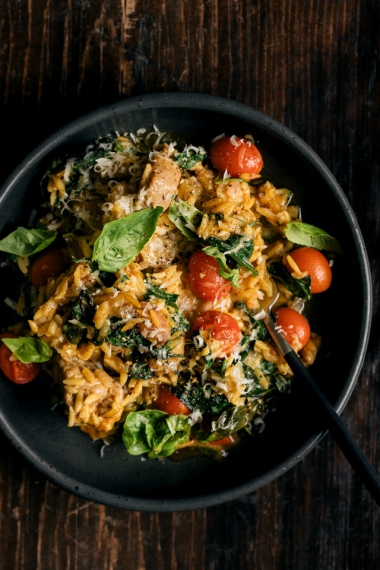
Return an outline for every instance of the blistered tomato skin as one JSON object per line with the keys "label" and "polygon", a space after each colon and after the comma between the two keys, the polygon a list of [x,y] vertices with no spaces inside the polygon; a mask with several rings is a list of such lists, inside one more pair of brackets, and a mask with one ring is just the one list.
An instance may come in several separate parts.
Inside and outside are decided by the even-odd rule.
{"label": "blistered tomato skin", "polygon": [[[307,271],[311,279],[311,292],[312,294],[324,292],[330,287],[332,279],[332,270],[326,257],[318,250],[308,247],[302,247],[295,250],[289,254],[297,265],[301,272]],[[287,261],[286,266],[289,272],[293,272],[293,270]]]}
{"label": "blistered tomato skin", "polygon": [[[33,381],[40,371],[40,365],[37,363],[32,363],[28,364],[22,363],[12,355],[12,353],[8,347],[0,340],[0,367],[2,371],[8,379],[17,384],[25,384]],[[5,333],[0,335],[0,338],[19,338],[12,333]]]}
{"label": "blistered tomato skin", "polygon": [[59,247],[54,245],[39,253],[31,265],[29,274],[32,285],[38,288],[43,285],[46,285],[49,278],[60,275],[64,271],[66,263],[62,253]]}
{"label": "blistered tomato skin", "polygon": [[[307,343],[309,341],[311,332],[309,323],[305,317],[293,309],[285,307],[282,307],[274,311],[278,318],[276,324],[280,332],[291,346],[296,349],[302,349]],[[299,344],[295,343],[294,335],[297,335]]]}
{"label": "blistered tomato skin", "polygon": [[152,406],[155,409],[165,412],[170,415],[179,415],[177,414],[190,415],[192,411],[178,398],[173,394],[167,386],[163,385],[159,389],[158,397],[154,402]]}
{"label": "blistered tomato skin", "polygon": [[213,338],[221,342],[225,352],[227,355],[232,353],[236,349],[242,338],[242,335],[237,321],[231,315],[214,310],[210,310],[199,314],[195,319],[191,328],[192,331],[201,330],[209,331]]}
{"label": "blistered tomato skin", "polygon": [[233,136],[231,137],[223,137],[217,140],[211,145],[210,152],[210,159],[212,164],[220,173],[224,173],[226,170],[231,177],[239,177],[246,173],[250,178],[260,173],[263,166],[263,160],[260,152],[256,146],[246,139]]}
{"label": "blistered tomato skin", "polygon": [[215,258],[206,254],[202,251],[198,251],[192,255],[188,267],[188,274],[190,287],[193,293],[200,299],[208,301],[218,301],[225,297],[231,290],[231,283],[222,277],[221,278],[219,265]]}

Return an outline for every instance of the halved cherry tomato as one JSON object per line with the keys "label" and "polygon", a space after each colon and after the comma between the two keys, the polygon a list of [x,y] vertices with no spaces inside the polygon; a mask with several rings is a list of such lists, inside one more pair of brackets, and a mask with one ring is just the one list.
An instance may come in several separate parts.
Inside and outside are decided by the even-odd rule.
{"label": "halved cherry tomato", "polygon": [[[328,261],[324,255],[319,251],[313,248],[307,247],[302,247],[295,250],[289,254],[302,272],[307,271],[311,279],[311,293],[320,293],[325,291],[330,287],[332,279],[332,272]],[[293,270],[287,261],[286,267],[290,273]]]}
{"label": "halved cherry tomato", "polygon": [[229,292],[231,288],[230,282],[223,278],[220,274],[220,269],[217,260],[213,257],[208,255],[202,251],[198,251],[192,255],[188,267],[188,274],[191,291],[201,299],[211,301],[217,301],[225,297]]}
{"label": "halved cherry tomato", "polygon": [[175,396],[167,386],[163,385],[159,389],[158,397],[154,402],[152,406],[155,409],[165,412],[170,415],[178,415],[176,414],[190,415],[191,411],[180,399]]}
{"label": "halved cherry tomato", "polygon": [[210,152],[210,159],[213,166],[220,172],[227,170],[230,176],[235,177],[239,177],[243,174],[248,174],[250,178],[259,173],[263,166],[263,160],[261,154],[256,146],[245,138],[234,137],[223,137],[217,140],[211,145]]}
{"label": "halved cherry tomato", "polygon": [[[33,380],[38,374],[40,370],[40,365],[37,363],[32,363],[28,364],[22,363],[16,358],[13,355],[9,348],[0,340],[0,368],[8,379],[17,384],[25,384]],[[0,338],[19,338],[12,333],[2,333]]]}
{"label": "halved cherry tomato", "polygon": [[[277,325],[280,329],[281,333],[293,348],[300,349],[304,347],[309,340],[311,332],[309,323],[305,317],[293,309],[285,307],[282,307],[274,311],[277,316]],[[294,338],[295,334],[297,338]]]}
{"label": "halved cherry tomato", "polygon": [[62,253],[59,247],[55,245],[53,245],[40,253],[33,262],[30,268],[29,276],[32,283],[36,288],[47,284],[47,282],[50,277],[57,276],[62,273],[65,267],[66,263]]}
{"label": "halved cherry tomato", "polygon": [[242,336],[238,323],[233,317],[228,314],[214,310],[210,310],[199,314],[192,323],[191,331],[202,330],[210,331],[212,337],[221,342],[226,354],[231,354],[235,349],[241,340]]}

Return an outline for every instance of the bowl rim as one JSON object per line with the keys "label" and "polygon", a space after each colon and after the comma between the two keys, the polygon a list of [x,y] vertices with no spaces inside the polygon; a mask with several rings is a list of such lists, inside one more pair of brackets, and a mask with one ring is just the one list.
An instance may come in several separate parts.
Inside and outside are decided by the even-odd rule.
{"label": "bowl rim", "polygon": [[[352,366],[347,376],[347,380],[334,406],[338,414],[342,413],[353,391],[363,364],[369,339],[372,311],[372,292],[370,267],[364,241],[355,216],[346,196],[335,178],[326,165],[305,141],[284,125],[263,112],[249,105],[230,99],[207,94],[191,92],[161,92],[123,98],[113,103],[102,106],[78,117],[50,135],[25,157],[6,179],[0,189],[0,209],[4,200],[18,183],[26,171],[40,161],[59,144],[68,141],[78,130],[94,124],[121,111],[130,112],[142,109],[181,108],[223,113],[254,124],[264,129],[292,147],[295,152],[317,170],[336,198],[345,217],[353,239],[359,266],[361,287],[364,301],[359,333],[359,340]],[[65,490],[89,500],[103,504],[132,510],[156,512],[164,512],[197,509],[215,505],[231,500],[254,491],[271,482],[291,468],[311,451],[328,431],[321,432],[308,438],[297,451],[261,476],[254,478],[251,482],[238,485],[227,490],[191,497],[158,500],[149,498],[121,496],[98,489],[61,473],[43,461],[28,447],[12,425],[6,420],[0,408],[0,427],[7,438],[28,461],[48,479]]]}

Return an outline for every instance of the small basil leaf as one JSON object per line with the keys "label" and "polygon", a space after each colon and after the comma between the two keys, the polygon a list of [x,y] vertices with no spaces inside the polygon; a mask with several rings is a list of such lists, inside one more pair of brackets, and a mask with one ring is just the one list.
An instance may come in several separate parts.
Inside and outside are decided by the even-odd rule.
{"label": "small basil leaf", "polygon": [[343,253],[340,245],[336,239],[323,230],[312,225],[301,222],[294,221],[287,224],[284,229],[284,233],[288,240],[296,244],[315,248],[316,249],[334,252],[342,254]]}
{"label": "small basil leaf", "polygon": [[191,241],[195,241],[199,240],[196,230],[200,223],[202,218],[202,213],[198,209],[179,199],[175,199],[173,198],[170,205],[168,215],[169,218],[182,233],[186,237]]}
{"label": "small basil leaf", "polygon": [[5,338],[1,339],[4,343],[11,351],[14,356],[21,362],[26,364],[31,363],[40,363],[48,361],[53,356],[53,349],[44,342],[34,337],[20,337],[18,338]]}
{"label": "small basil leaf", "polygon": [[297,279],[293,278],[286,268],[281,262],[275,262],[268,265],[267,268],[268,272],[273,276],[273,278],[281,283],[292,293],[297,297],[303,298],[307,300],[310,300],[312,296],[311,293],[311,277],[308,275],[301,279]]}
{"label": "small basil leaf", "polygon": [[128,265],[138,254],[154,233],[156,228],[158,219],[163,211],[162,207],[148,208],[134,213],[114,221],[106,223],[101,233],[94,244],[92,261],[97,261],[100,270],[112,273],[117,271]]}
{"label": "small basil leaf", "polygon": [[156,410],[144,410],[139,412],[131,412],[127,417],[124,424],[124,430],[122,438],[127,451],[132,455],[140,455],[147,452],[150,458],[156,458],[171,455],[177,448],[179,444],[187,442],[190,436],[190,424],[187,416],[181,414],[169,416],[167,413]]}
{"label": "small basil leaf", "polygon": [[231,283],[234,287],[238,287],[239,275],[239,269],[231,269],[228,267],[226,258],[224,254],[219,251],[216,247],[212,246],[207,246],[201,250],[208,255],[214,257],[217,261],[220,267],[219,271],[221,276],[225,279],[232,282]]}
{"label": "small basil leaf", "polygon": [[49,230],[37,229],[28,229],[21,227],[19,228],[0,241],[0,250],[12,254],[26,257],[39,252],[45,249],[54,241],[57,236],[57,232]]}

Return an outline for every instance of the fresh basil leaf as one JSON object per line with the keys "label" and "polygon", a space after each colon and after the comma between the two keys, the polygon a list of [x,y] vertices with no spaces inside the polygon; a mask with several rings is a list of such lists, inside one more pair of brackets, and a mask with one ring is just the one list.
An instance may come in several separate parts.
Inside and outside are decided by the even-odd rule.
{"label": "fresh basil leaf", "polygon": [[301,222],[294,221],[287,224],[284,229],[284,233],[288,240],[296,244],[315,248],[315,249],[328,251],[342,254],[343,253],[340,245],[336,239],[323,230],[315,226]]}
{"label": "fresh basil leaf", "polygon": [[228,239],[223,241],[218,238],[212,237],[208,238],[206,242],[207,244],[215,247],[224,254],[229,256],[236,261],[238,265],[249,271],[253,276],[257,276],[258,272],[250,262],[250,258],[254,250],[253,240],[248,239],[244,236],[232,235]]}
{"label": "fresh basil leaf", "polygon": [[26,364],[31,363],[41,363],[50,360],[53,354],[53,349],[46,343],[34,337],[20,337],[18,338],[3,338],[1,339],[4,343],[11,351],[14,356],[21,362]]}
{"label": "fresh basil leaf", "polygon": [[219,265],[219,270],[221,277],[231,282],[232,286],[237,287],[239,279],[239,269],[231,269],[228,267],[226,258],[224,254],[219,251],[216,247],[212,246],[207,246],[201,250],[208,255],[214,257],[217,261]]}
{"label": "fresh basil leaf", "polygon": [[212,432],[199,431],[201,432],[195,432],[195,436],[198,441],[207,442],[217,441],[225,437],[232,435],[249,424],[253,419],[255,412],[250,406],[232,406],[223,411],[223,412],[216,421],[212,422]]}
{"label": "fresh basil leaf", "polygon": [[297,279],[293,278],[284,265],[280,262],[275,262],[267,265],[267,269],[268,271],[276,281],[278,281],[284,285],[287,289],[297,297],[303,298],[307,300],[310,300],[312,296],[311,293],[311,277],[308,275],[301,279]]}
{"label": "fresh basil leaf", "polygon": [[122,438],[127,451],[132,455],[140,455],[148,452],[148,457],[153,458],[164,457],[173,454],[179,444],[187,442],[190,437],[190,424],[187,416],[179,414],[169,416],[167,413],[156,410],[144,410],[139,412],[131,412],[127,417],[124,424],[124,430]]}
{"label": "fresh basil leaf", "polygon": [[0,250],[12,254],[26,257],[39,252],[46,248],[57,238],[57,231],[38,229],[27,229],[19,226],[14,232],[10,233],[7,237],[0,241]]}
{"label": "fresh basil leaf", "polygon": [[95,242],[93,250],[93,261],[97,261],[101,271],[105,271],[113,273],[129,264],[138,254],[154,233],[156,228],[158,219],[163,211],[162,207],[149,208],[139,211],[117,220],[106,223],[101,233]]}
{"label": "fresh basil leaf", "polygon": [[207,155],[206,151],[200,146],[197,150],[190,148],[185,147],[184,151],[175,155],[174,159],[182,168],[186,169],[190,169],[194,167],[197,163],[206,159]]}
{"label": "fresh basil leaf", "polygon": [[200,225],[203,213],[183,200],[173,198],[170,205],[168,213],[169,218],[182,233],[184,235],[191,241],[198,241],[199,239],[195,229]]}
{"label": "fresh basil leaf", "polygon": [[183,385],[173,386],[169,388],[184,404],[188,406],[191,411],[199,410],[203,416],[207,416],[219,414],[225,409],[230,406],[230,403],[224,395],[217,394],[211,390],[207,390],[205,386],[193,384],[189,386],[187,384]]}

